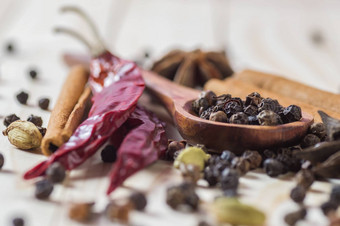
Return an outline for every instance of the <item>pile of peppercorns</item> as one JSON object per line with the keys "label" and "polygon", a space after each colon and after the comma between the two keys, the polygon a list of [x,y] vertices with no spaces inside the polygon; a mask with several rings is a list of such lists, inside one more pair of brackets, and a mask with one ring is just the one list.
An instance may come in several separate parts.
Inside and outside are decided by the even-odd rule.
{"label": "pile of peppercorns", "polygon": [[255,92],[252,93],[247,96],[245,101],[237,97],[233,97],[229,94],[225,94],[218,96],[212,91],[202,91],[198,99],[192,102],[192,111],[201,118],[213,121],[237,124],[254,125],[273,126],[298,121],[302,118],[301,109],[299,106],[293,105],[286,107],[281,106],[277,100],[269,98],[263,98],[259,93]]}

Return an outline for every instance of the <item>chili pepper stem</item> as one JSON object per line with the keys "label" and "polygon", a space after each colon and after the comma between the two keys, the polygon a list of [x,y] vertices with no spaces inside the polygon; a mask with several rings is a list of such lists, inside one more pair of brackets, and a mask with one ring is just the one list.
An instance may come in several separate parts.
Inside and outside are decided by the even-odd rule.
{"label": "chili pepper stem", "polygon": [[88,15],[85,12],[78,8],[73,6],[66,6],[61,8],[61,12],[63,13],[67,12],[71,12],[76,14],[80,16],[87,24],[90,28],[92,32],[92,34],[95,40],[95,44],[91,44],[88,40],[86,40],[84,36],[83,36],[79,33],[67,28],[61,27],[56,27],[54,30],[59,33],[64,33],[69,35],[75,38],[80,41],[87,46],[90,51],[92,56],[97,56],[105,52],[106,48],[102,40],[99,35],[99,33],[95,25]]}

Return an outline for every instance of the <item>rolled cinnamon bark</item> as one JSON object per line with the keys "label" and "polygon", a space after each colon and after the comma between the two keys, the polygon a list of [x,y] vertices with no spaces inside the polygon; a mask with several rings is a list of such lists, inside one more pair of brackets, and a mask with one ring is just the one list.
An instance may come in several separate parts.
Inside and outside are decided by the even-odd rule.
{"label": "rolled cinnamon bark", "polygon": [[57,101],[52,111],[48,125],[46,133],[42,141],[41,148],[44,155],[49,155],[55,151],[60,146],[67,141],[79,124],[81,123],[86,107],[90,100],[91,92],[90,88],[85,88],[89,75],[87,69],[82,66],[78,65],[71,68],[68,76],[65,81],[60,93]]}
{"label": "rolled cinnamon bark", "polygon": [[333,117],[340,118],[340,114],[336,112],[330,111],[329,109],[325,109],[311,105],[295,99],[286,97],[276,93],[258,87],[253,85],[234,78],[230,77],[224,80],[211,79],[207,82],[204,87],[205,90],[210,90],[214,91],[217,95],[226,94],[228,93],[238,97],[244,98],[249,94],[253,92],[257,92],[261,94],[261,96],[265,97],[269,97],[273,99],[277,99],[281,105],[286,106],[286,107],[293,104],[300,106],[303,111],[313,115],[315,122],[321,122],[321,118],[317,112],[318,110],[322,110],[326,112]]}
{"label": "rolled cinnamon bark", "polygon": [[241,72],[236,74],[235,73],[235,78],[254,85],[257,87],[268,90],[287,97],[295,99],[308,104],[335,112],[340,113],[340,94],[336,94],[329,92],[320,90],[303,84],[295,81],[284,78],[279,76],[251,70],[245,70]]}

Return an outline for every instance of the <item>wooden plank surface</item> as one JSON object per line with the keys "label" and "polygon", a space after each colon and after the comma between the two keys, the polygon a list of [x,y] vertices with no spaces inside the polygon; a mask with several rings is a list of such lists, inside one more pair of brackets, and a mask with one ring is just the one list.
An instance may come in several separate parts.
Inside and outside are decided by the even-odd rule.
{"label": "wooden plank surface", "polygon": [[[270,2],[261,0],[234,1],[172,0],[142,0],[115,1],[105,0],[98,1],[86,0],[80,1],[2,0],[0,14],[0,41],[1,45],[0,70],[0,115],[15,113],[24,119],[33,114],[42,116],[46,127],[50,112],[40,110],[36,105],[40,97],[49,97],[53,107],[68,69],[61,60],[61,54],[65,51],[86,52],[82,45],[66,37],[56,36],[50,31],[57,24],[66,25],[87,33],[86,26],[75,17],[58,15],[58,8],[65,4],[80,4],[95,20],[109,48],[119,55],[129,59],[136,59],[145,48],[151,50],[152,56],[157,57],[174,46],[178,46],[189,49],[200,47],[218,49],[226,46],[232,62],[236,70],[250,68],[283,75],[316,87],[338,93],[340,84],[340,48],[339,13],[340,2],[331,0],[323,1],[310,0],[294,1],[275,0]],[[107,175],[112,165],[100,163],[99,156],[95,156],[84,165],[70,174],[63,185],[56,186],[50,201],[38,201],[33,196],[34,189],[32,181],[26,182],[22,180],[22,173],[37,163],[45,159],[42,155],[16,149],[8,142],[6,137],[0,136],[0,151],[5,157],[5,166],[0,172],[0,201],[0,225],[8,225],[12,216],[24,216],[28,226],[39,225],[82,225],[68,219],[67,208],[71,202],[88,200],[96,202],[94,209],[98,214],[103,210],[108,200],[104,193],[109,182]],[[173,169],[170,164],[160,161],[128,179],[123,187],[114,192],[111,198],[122,197],[135,189],[147,191],[149,204],[145,213],[132,212],[131,225],[195,225],[203,217],[209,204],[220,191],[216,189],[199,188],[198,192],[204,202],[200,213],[194,214],[182,213],[171,210],[165,203],[165,190],[167,186],[182,181],[179,172]],[[243,201],[256,206],[267,213],[267,225],[284,225],[282,219],[285,213],[298,207],[289,198],[289,193],[294,184],[290,174],[276,179],[270,178],[260,171],[247,173],[241,180],[240,194]],[[317,207],[328,198],[331,185],[325,182],[318,182],[313,184],[305,203],[313,208],[308,213],[307,220],[298,225],[327,225],[327,220]],[[30,95],[27,107],[20,105],[13,96],[22,89],[27,90]],[[4,43],[14,39],[17,50],[16,54],[8,56],[3,49]],[[36,67],[39,72],[39,79],[33,82],[26,73],[30,67]],[[104,217],[99,216],[86,225],[108,225],[109,223]],[[312,37],[314,33],[320,34],[325,42],[318,45],[313,44]],[[161,111],[159,107],[149,104],[149,108]],[[173,127],[169,124],[169,131],[174,131]],[[1,123],[0,130],[5,128]]]}

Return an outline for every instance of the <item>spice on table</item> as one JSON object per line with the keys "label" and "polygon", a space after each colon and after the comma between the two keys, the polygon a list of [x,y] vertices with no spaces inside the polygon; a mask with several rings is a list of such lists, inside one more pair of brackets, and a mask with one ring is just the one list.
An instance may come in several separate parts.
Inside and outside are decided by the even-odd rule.
{"label": "spice on table", "polygon": [[72,67],[64,83],[60,92],[56,103],[51,113],[47,128],[46,134],[43,138],[41,148],[44,155],[49,155],[52,153],[59,147],[68,140],[83,119],[85,111],[89,104],[91,95],[91,91],[90,88],[84,88],[88,80],[89,74],[86,68],[80,65]]}
{"label": "spice on table", "polygon": [[338,206],[333,202],[329,200],[329,201],[324,202],[320,207],[325,216],[329,215],[331,212],[335,212],[337,210]]}
{"label": "spice on table", "polygon": [[44,127],[38,127],[37,125],[37,127],[40,132],[43,138],[45,136],[47,129]]}
{"label": "spice on table", "polygon": [[317,136],[323,141],[327,134],[326,132],[326,128],[324,124],[320,122],[318,123],[314,123],[310,126],[309,133],[313,134]]}
{"label": "spice on table", "polygon": [[106,146],[105,146],[101,152],[101,158],[103,162],[107,163],[111,163],[116,161],[117,157],[117,149],[112,145],[108,145]]}
{"label": "spice on table", "polygon": [[29,70],[28,73],[31,78],[32,80],[33,78],[33,80],[37,78],[38,73],[36,69],[33,68]]}
{"label": "spice on table", "polygon": [[20,120],[20,119],[17,115],[13,114],[9,114],[11,115],[8,115],[5,117],[3,122],[6,127],[8,127],[11,123],[15,121]]}
{"label": "spice on table", "polygon": [[251,206],[241,203],[237,198],[233,197],[219,197],[214,201],[213,206],[213,212],[219,222],[224,223],[228,223],[234,225],[263,225],[266,218],[265,214],[261,211]]}
{"label": "spice on table", "polygon": [[194,211],[198,209],[199,201],[200,201],[198,195],[196,194],[194,185],[190,183],[182,183],[182,184],[175,186],[174,186],[167,188],[166,195],[166,201],[168,205],[172,208],[176,210],[189,210]]}
{"label": "spice on table", "polygon": [[3,136],[8,136],[8,141],[9,139],[10,143],[17,147],[17,148],[25,150],[40,147],[42,136],[40,132],[36,126],[33,123],[26,121],[17,120],[10,124],[3,132]]}
{"label": "spice on table", "polygon": [[3,166],[5,161],[4,158],[3,154],[1,152],[0,154],[0,170],[1,170]]}
{"label": "spice on table", "polygon": [[41,98],[40,100],[39,98],[38,104],[41,109],[46,110],[48,109],[50,101],[49,98]]}
{"label": "spice on table", "polygon": [[284,166],[281,162],[277,160],[272,158],[269,158],[265,160],[263,164],[263,167],[267,175],[269,175],[271,177],[276,177],[280,175],[281,174],[285,173]]}
{"label": "spice on table", "polygon": [[215,186],[219,181],[219,173],[215,168],[211,166],[207,166],[204,170],[204,179],[208,182],[209,186]]}
{"label": "spice on table", "polygon": [[195,147],[189,147],[185,149],[177,156],[177,157],[174,163],[174,167],[179,168],[179,167],[181,163],[186,164],[192,164],[198,166],[200,171],[202,171],[204,168],[205,163],[210,157],[210,155],[205,153],[201,148]]}
{"label": "spice on table", "polygon": [[304,219],[307,213],[307,212],[306,208],[302,208],[304,207],[300,208],[299,210],[291,212],[286,215],[285,214],[284,220],[288,225],[293,226],[297,223],[297,221]]}
{"label": "spice on table", "polygon": [[24,105],[26,104],[29,96],[28,93],[24,92],[26,91],[22,91],[16,95],[16,97],[19,103],[23,104]]}
{"label": "spice on table", "polygon": [[15,43],[11,41],[7,43],[5,47],[5,50],[9,53],[11,54],[15,52],[16,50]]}
{"label": "spice on table", "polygon": [[244,155],[242,155],[244,159],[248,160],[250,164],[250,168],[251,170],[260,167],[260,166],[262,162],[262,156],[258,153],[260,152],[255,151],[247,150],[242,154]]}
{"label": "spice on table", "polygon": [[81,222],[86,222],[90,220],[92,215],[92,208],[94,204],[93,202],[89,203],[78,203],[72,204],[69,210],[68,215],[70,219]]}
{"label": "spice on table", "polygon": [[290,195],[291,199],[297,203],[302,203],[306,195],[307,190],[304,186],[300,185],[298,185],[294,187],[291,191]]}
{"label": "spice on table", "polygon": [[47,199],[49,197],[53,190],[53,186],[52,182],[47,179],[44,179],[37,182],[36,181],[35,187],[36,185],[35,192],[35,197],[39,199]]}
{"label": "spice on table", "polygon": [[147,204],[147,200],[145,194],[141,192],[134,192],[129,196],[129,200],[132,204],[134,209],[138,210],[139,211],[143,211],[145,208]]}
{"label": "spice on table", "polygon": [[169,79],[174,80],[174,82],[190,87],[203,86],[205,82],[212,78],[222,79],[231,75],[233,72],[225,55],[223,52],[205,52],[199,49],[187,52],[182,50],[175,50],[171,51],[164,56],[159,60],[155,62],[151,69],[153,71]]}
{"label": "spice on table", "polygon": [[239,183],[239,175],[238,171],[234,169],[233,169],[228,168],[224,169],[221,175],[220,181],[222,190],[237,190]]}
{"label": "spice on table", "polygon": [[[164,157],[168,141],[165,133],[164,124],[152,113],[137,105],[134,112],[130,116],[124,124],[125,128],[131,128],[122,141],[117,152],[117,160],[110,173],[110,184],[106,194],[109,194],[125,181],[124,180],[136,172],[163,157]],[[116,137],[114,133],[112,137]]]}
{"label": "spice on table", "polygon": [[127,202],[129,203],[120,204],[113,201],[107,205],[105,210],[105,214],[108,219],[112,221],[116,221],[126,224],[129,222],[129,218],[132,207],[131,203]]}
{"label": "spice on table", "polygon": [[250,162],[246,159],[242,157],[235,157],[232,162],[232,168],[236,169],[240,174],[241,175],[243,175],[247,173],[250,169]]}
{"label": "spice on table", "polygon": [[181,150],[183,150],[186,146],[186,144],[187,142],[183,140],[184,141],[169,141],[168,147],[166,153],[166,159],[170,161],[174,161],[177,157]]}
{"label": "spice on table", "polygon": [[338,140],[340,140],[340,120],[329,116],[329,115],[322,111],[318,111],[326,128],[326,130],[327,136],[329,141]]}
{"label": "spice on table", "polygon": [[307,189],[312,185],[315,179],[314,174],[312,171],[313,170],[306,169],[302,169],[296,174],[296,178],[297,184],[302,186]]}
{"label": "spice on table", "polygon": [[317,136],[313,134],[308,134],[302,139],[301,146],[303,148],[305,148],[313,146],[321,142],[320,138]]}
{"label": "spice on table", "polygon": [[12,220],[12,225],[15,226],[24,226],[25,224],[25,223],[24,219],[20,217],[17,217]]}
{"label": "spice on table", "polygon": [[43,123],[42,118],[40,116],[36,116],[32,114],[27,118],[27,121],[31,122],[37,126],[37,127],[41,127]]}
{"label": "spice on table", "polygon": [[58,183],[62,182],[65,178],[66,174],[65,167],[60,164],[59,162],[55,162],[50,166],[49,167],[46,171],[46,176],[50,181],[54,183]]}

